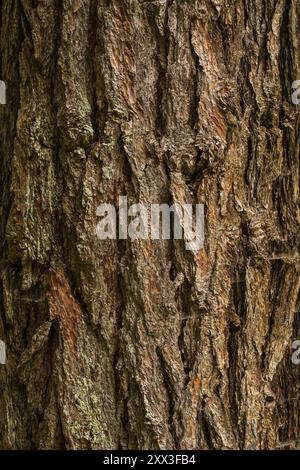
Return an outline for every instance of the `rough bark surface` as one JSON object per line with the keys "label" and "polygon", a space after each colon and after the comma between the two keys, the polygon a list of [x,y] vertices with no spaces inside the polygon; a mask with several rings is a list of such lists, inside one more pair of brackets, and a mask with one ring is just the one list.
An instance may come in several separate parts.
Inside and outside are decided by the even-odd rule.
{"label": "rough bark surface", "polygon": [[[297,298],[300,284],[299,241],[299,108],[291,103],[291,83],[300,77],[300,4],[298,0],[2,0],[0,17],[1,77],[7,84],[7,104],[0,106],[1,126],[0,153],[0,337],[7,345],[7,364],[0,366],[0,447],[4,449],[251,449],[300,448],[299,401],[299,367],[291,363],[291,343],[300,336]],[[197,253],[186,251],[184,241],[99,241],[96,236],[96,207],[101,203],[117,204],[119,195],[128,195],[129,203],[205,203],[205,248]]]}

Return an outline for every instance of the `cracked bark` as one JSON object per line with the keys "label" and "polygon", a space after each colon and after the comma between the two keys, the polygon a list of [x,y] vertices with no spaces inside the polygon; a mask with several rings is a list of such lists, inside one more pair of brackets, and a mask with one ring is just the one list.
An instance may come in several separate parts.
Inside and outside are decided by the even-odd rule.
{"label": "cracked bark", "polygon": [[[291,103],[291,83],[300,78],[299,1],[291,0],[140,1],[136,0],[2,0],[0,21],[1,77],[7,84],[7,106],[1,106],[0,237],[0,333],[7,346],[7,364],[0,367],[0,447],[7,449],[135,449],[250,449],[299,448],[299,368],[291,363],[291,342],[299,336],[299,178],[299,108]],[[205,203],[206,247],[197,254],[186,251],[182,241],[98,241],[95,234],[97,207],[101,202],[118,204],[118,196],[127,194],[129,203]]]}

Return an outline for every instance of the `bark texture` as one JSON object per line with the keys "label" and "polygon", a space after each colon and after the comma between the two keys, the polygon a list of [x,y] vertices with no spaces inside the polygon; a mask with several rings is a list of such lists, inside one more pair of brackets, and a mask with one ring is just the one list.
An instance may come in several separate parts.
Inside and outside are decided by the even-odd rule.
{"label": "bark texture", "polygon": [[[0,202],[0,337],[7,345],[7,364],[0,366],[0,447],[6,449],[251,449],[300,448],[299,393],[300,366],[291,363],[291,343],[300,336],[297,298],[300,284],[299,239],[299,124],[300,108],[291,103],[292,82],[300,77],[300,4],[298,0],[2,0],[0,17],[1,77],[7,84],[7,104],[0,106],[1,125]],[[184,241],[99,241],[96,236],[96,207],[101,203],[117,204],[120,195],[127,195],[130,203],[205,203],[205,248],[197,253],[186,251]]]}

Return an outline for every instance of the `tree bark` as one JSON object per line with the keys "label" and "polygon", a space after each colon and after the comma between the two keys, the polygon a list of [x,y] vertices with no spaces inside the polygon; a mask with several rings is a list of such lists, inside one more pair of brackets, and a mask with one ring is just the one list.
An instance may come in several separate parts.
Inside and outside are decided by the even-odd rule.
{"label": "tree bark", "polygon": [[[300,274],[299,251],[299,108],[291,102],[292,82],[300,78],[300,5],[298,0],[172,0],[150,1],[127,0],[2,0],[0,21],[1,77],[7,88],[7,105],[1,105],[0,178],[0,339],[6,343],[7,365],[0,365],[0,447],[4,449],[300,449],[299,404],[299,367],[291,362],[292,342],[299,337],[299,300]],[[102,202],[117,205],[121,195],[128,195],[128,203],[203,203],[205,207],[205,247],[197,253],[186,250],[183,240],[98,240],[96,236],[96,209]]]}

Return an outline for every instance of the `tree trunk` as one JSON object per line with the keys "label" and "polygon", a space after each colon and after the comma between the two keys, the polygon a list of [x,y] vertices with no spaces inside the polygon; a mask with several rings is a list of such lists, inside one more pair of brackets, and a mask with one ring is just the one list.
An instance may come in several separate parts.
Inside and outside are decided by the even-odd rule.
{"label": "tree trunk", "polygon": [[[300,285],[299,241],[299,109],[292,101],[292,82],[300,78],[300,5],[298,0],[19,0],[1,0],[1,78],[6,84],[6,105],[1,105],[0,234],[0,339],[6,343],[6,365],[0,365],[0,447],[4,449],[246,449],[300,448],[299,393],[299,367],[292,362],[292,342],[300,337],[297,299]],[[128,195],[128,203],[205,204],[205,246],[198,252],[187,251],[181,240],[98,240],[96,208],[102,203],[117,204],[121,195]]]}

